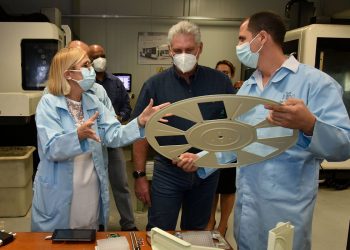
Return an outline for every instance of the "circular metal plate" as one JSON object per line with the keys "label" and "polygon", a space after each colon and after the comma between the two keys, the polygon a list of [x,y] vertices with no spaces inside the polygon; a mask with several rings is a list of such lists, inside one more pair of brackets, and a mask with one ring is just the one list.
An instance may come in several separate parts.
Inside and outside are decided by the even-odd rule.
{"label": "circular metal plate", "polygon": [[[274,126],[267,122],[266,115],[261,120],[255,118],[266,111],[263,107],[264,104],[281,104],[270,100],[256,97],[231,95],[210,95],[191,98],[174,103],[154,114],[146,125],[146,137],[149,143],[157,152],[170,159],[177,159],[182,153],[195,151],[196,152],[204,151],[196,161],[196,165],[217,168],[237,167],[250,164],[265,160],[275,156],[283,152],[295,143],[298,135],[298,131]],[[217,155],[222,153],[236,156],[236,162],[223,163],[218,161]],[[163,123],[159,121],[161,118],[169,119],[169,123]],[[169,113],[173,116],[164,117]],[[265,132],[269,132],[267,137]],[[175,122],[170,122],[175,119]]]}

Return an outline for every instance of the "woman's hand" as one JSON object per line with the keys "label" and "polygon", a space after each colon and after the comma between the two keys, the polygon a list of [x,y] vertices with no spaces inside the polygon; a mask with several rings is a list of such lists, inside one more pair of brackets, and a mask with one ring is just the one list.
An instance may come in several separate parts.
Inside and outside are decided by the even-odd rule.
{"label": "woman's hand", "polygon": [[92,139],[98,142],[100,142],[100,138],[96,135],[95,130],[91,128],[95,122],[99,114],[97,111],[96,113],[80,126],[77,129],[78,137],[80,141],[81,141],[88,138]]}
{"label": "woman's hand", "polygon": [[195,163],[195,159],[196,161],[198,159],[198,155],[191,153],[184,153],[180,155],[178,159],[172,161],[172,163],[177,165],[178,167],[183,169],[186,172],[193,172],[197,170],[198,168]]}
{"label": "woman's hand", "polygon": [[[149,103],[148,105],[139,116],[138,118],[138,122],[141,127],[144,127],[146,123],[154,113],[163,108],[171,104],[169,103],[171,102],[164,103],[160,105],[156,106],[153,106],[153,99],[151,98]],[[167,120],[165,119],[160,119],[159,121],[163,122],[167,122]]]}

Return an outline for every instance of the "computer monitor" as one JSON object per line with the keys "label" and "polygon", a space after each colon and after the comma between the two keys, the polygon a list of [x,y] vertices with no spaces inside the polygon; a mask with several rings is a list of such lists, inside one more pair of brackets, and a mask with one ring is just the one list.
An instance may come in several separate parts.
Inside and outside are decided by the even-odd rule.
{"label": "computer monitor", "polygon": [[113,75],[117,76],[123,83],[124,86],[127,92],[131,92],[132,82],[132,75],[128,73],[113,73]]}

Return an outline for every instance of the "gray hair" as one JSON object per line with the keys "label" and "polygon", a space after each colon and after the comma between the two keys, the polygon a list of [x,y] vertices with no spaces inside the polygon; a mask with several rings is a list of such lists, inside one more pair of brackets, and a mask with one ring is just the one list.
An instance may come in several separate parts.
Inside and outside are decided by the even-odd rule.
{"label": "gray hair", "polygon": [[188,21],[181,21],[176,24],[172,26],[169,30],[168,35],[168,42],[170,46],[175,35],[182,34],[189,34],[194,36],[196,44],[200,44],[201,42],[201,35],[199,27],[195,24]]}

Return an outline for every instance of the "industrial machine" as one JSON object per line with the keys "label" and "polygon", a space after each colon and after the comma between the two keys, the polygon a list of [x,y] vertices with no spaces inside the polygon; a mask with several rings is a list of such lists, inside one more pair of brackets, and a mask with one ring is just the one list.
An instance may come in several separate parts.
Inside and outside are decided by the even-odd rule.
{"label": "industrial machine", "polygon": [[[320,24],[313,24],[297,29],[291,30],[286,33],[284,47],[285,54],[289,54],[293,53],[296,58],[301,62],[315,67],[323,71],[334,78],[344,89],[343,99],[348,112],[350,115],[350,29],[350,25]],[[333,181],[337,179],[346,179],[344,185],[339,185],[339,183],[335,183],[335,187],[340,189],[345,188],[350,184],[350,160],[336,163],[324,161],[321,165],[322,169],[327,171],[327,174]]]}
{"label": "industrial machine", "polygon": [[[0,53],[2,56],[2,61],[0,69],[0,134],[1,138],[0,146],[37,146],[35,119],[35,111],[42,94],[48,74],[51,61],[56,52],[70,41],[71,34],[68,26],[61,27],[56,24],[48,22],[0,22],[0,33],[3,37],[0,48]],[[38,162],[38,157],[36,152],[34,152],[34,169]]]}
{"label": "industrial machine", "polygon": [[331,76],[340,83],[344,91],[344,101],[349,113],[350,111],[350,62],[348,59],[350,56],[350,25],[315,24],[288,31],[285,37],[284,50],[287,55],[293,53],[296,58],[301,62],[315,67]]}
{"label": "industrial machine", "polygon": [[1,79],[0,82],[0,116],[2,121],[7,117],[28,117],[34,115],[37,104],[41,96],[41,90],[45,87],[51,60],[57,51],[64,46],[64,32],[55,25],[56,24],[39,22],[26,23],[18,22],[0,22],[0,32],[7,39],[3,39],[0,48],[3,62],[0,68]]}

